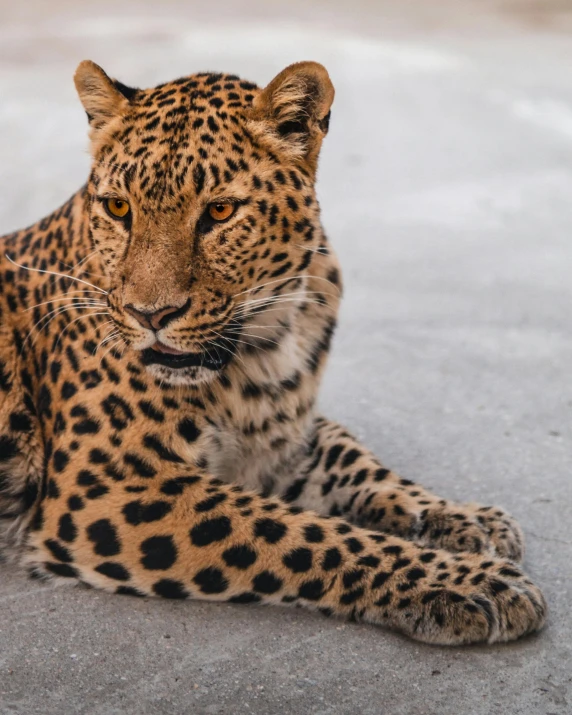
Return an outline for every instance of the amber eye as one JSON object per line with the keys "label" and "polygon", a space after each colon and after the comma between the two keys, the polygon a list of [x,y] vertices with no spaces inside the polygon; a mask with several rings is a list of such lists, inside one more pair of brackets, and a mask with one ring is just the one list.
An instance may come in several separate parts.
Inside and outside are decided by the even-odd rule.
{"label": "amber eye", "polygon": [[130,210],[129,204],[125,201],[118,199],[111,198],[105,201],[105,206],[108,212],[112,217],[121,219],[125,218],[128,214]]}
{"label": "amber eye", "polygon": [[214,203],[209,205],[208,210],[209,215],[213,220],[218,221],[224,221],[231,217],[235,210],[235,205],[231,203],[228,202],[224,203]]}

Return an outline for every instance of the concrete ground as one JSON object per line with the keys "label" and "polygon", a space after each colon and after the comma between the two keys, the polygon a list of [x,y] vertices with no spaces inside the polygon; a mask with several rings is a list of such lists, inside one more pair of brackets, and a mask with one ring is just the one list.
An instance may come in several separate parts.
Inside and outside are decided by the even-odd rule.
{"label": "concrete ground", "polygon": [[346,624],[301,611],[130,599],[67,586],[38,585],[13,567],[0,566],[0,714],[27,714],[320,713],[407,715],[564,715],[572,712],[572,485],[572,79],[572,14],[568,0],[394,0],[333,0],[231,3],[170,0],[152,3],[0,1],[0,228],[5,231],[29,223],[58,206],[85,179],[88,165],[84,116],[70,81],[78,60],[92,58],[126,83],[146,85],[201,69],[229,70],[264,83],[289,62],[312,58],[327,64],[337,89],[331,132],[324,147],[319,186],[325,224],[345,267],[346,301],[321,399],[326,413],[346,423],[399,472],[453,499],[500,503],[521,519],[528,541],[526,568],[545,589],[550,607],[549,625],[540,635],[507,646],[452,649],[424,646],[374,627]]}

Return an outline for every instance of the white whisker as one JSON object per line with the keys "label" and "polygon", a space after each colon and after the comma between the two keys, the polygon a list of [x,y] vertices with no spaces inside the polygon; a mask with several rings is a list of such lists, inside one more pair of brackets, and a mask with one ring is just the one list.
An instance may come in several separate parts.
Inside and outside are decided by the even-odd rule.
{"label": "white whisker", "polygon": [[[61,260],[59,261],[60,265],[70,269],[72,271],[76,270],[91,258],[99,251],[96,250],[86,256],[74,265],[67,264]],[[81,270],[79,274],[85,275],[89,275],[94,276],[100,278],[107,279],[106,275],[93,272],[94,271]]]}
{"label": "white whisker", "polygon": [[[263,341],[271,343],[278,346],[280,343],[269,338],[248,333],[242,332],[241,335],[245,337],[250,337],[256,340],[263,340]],[[246,344],[248,344],[252,346],[251,342]]]}
{"label": "white whisker", "polygon": [[[127,345],[123,339],[122,336],[120,336],[116,338],[116,339],[112,341],[110,346],[109,347],[103,354],[100,360],[99,365],[101,365],[101,363],[107,354],[117,347],[121,342],[122,341],[125,343],[123,349],[124,350]],[[123,350],[121,354],[122,355],[123,354]]]}
{"label": "white whisker", "polygon": [[295,247],[306,251],[311,252],[322,255],[327,255],[328,251],[326,246],[320,246],[316,248],[302,245],[303,244],[291,244]]}
{"label": "white whisker", "polygon": [[[38,333],[45,329],[55,318],[69,311],[80,308],[83,309],[96,310],[101,306],[93,306],[89,303],[84,304],[60,306],[49,312],[33,325],[27,335],[23,343],[23,348],[36,329]],[[35,340],[31,343],[35,345]],[[109,314],[108,310],[105,314]],[[94,313],[90,313],[87,315],[91,315]]]}
{"label": "white whisker", "polygon": [[65,274],[54,271],[34,268],[18,263],[11,258],[7,252],[4,255],[10,263],[22,269],[43,274],[51,275],[75,281],[87,285],[101,293],[107,295],[108,292],[87,281]]}
{"label": "white whisker", "polygon": [[[222,335],[213,329],[211,331],[215,336],[224,341],[226,340],[231,343],[235,341],[234,339],[230,340],[226,338]],[[242,365],[246,368],[246,364],[240,355],[235,351],[234,356],[240,361]],[[219,347],[221,347],[226,353],[231,353],[230,349],[223,345]],[[240,342],[237,339],[236,342]]]}
{"label": "white whisker", "polygon": [[[283,325],[258,325],[249,325],[250,328],[263,329],[286,329],[287,326]],[[242,327],[238,326],[235,328],[230,328],[226,331],[232,333],[239,333],[242,329]]]}
{"label": "white whisker", "polygon": [[82,315],[76,318],[67,324],[62,330],[55,344],[55,348],[58,345],[64,333],[75,323],[83,319],[98,315],[109,315],[109,312],[99,312]]}
{"label": "white whisker", "polygon": [[109,320],[104,322],[98,325],[98,337],[101,333],[101,329],[107,325],[112,324],[112,327],[108,329],[100,342],[96,347],[93,354],[95,354],[105,339],[109,336],[110,332],[114,332],[119,335],[120,330],[113,331],[113,326],[116,322],[112,319]]}
{"label": "white whisker", "polygon": [[[28,308],[26,308],[24,312],[28,312],[34,309],[42,306],[60,302],[67,300],[76,301],[82,299],[78,296],[72,296],[71,294],[67,294],[64,296],[59,298],[55,298],[32,306]],[[103,301],[97,300],[94,298],[89,300],[95,304],[102,306],[107,306],[107,303]],[[89,291],[81,290],[83,291],[75,291],[72,293],[96,293],[96,291],[89,290]],[[83,300],[88,301],[87,297]]]}
{"label": "white whisker", "polygon": [[322,291],[302,291],[296,291],[288,293],[273,295],[262,298],[258,298],[245,301],[238,306],[251,305],[262,302],[280,302],[281,299],[297,296],[299,296],[301,301],[303,297],[315,295],[326,296],[336,299],[338,298],[338,296]]}
{"label": "white whisker", "polygon": [[[282,305],[288,303],[295,303],[299,305],[317,305],[335,312],[335,308],[333,306],[314,300],[309,300],[301,301],[297,298],[282,298],[279,300],[271,300],[259,303],[245,303],[238,307],[235,314],[238,318],[248,315],[262,314],[268,312],[272,312],[267,308],[271,306]],[[278,310],[278,308],[274,308],[274,310]]]}
{"label": "white whisker", "polygon": [[233,297],[235,298],[241,295],[254,291],[258,291],[267,286],[280,282],[293,281],[301,279],[322,280],[332,285],[340,292],[338,286],[330,280],[321,276],[319,276],[308,274],[302,274],[302,275],[280,278],[258,285],[234,295]]}

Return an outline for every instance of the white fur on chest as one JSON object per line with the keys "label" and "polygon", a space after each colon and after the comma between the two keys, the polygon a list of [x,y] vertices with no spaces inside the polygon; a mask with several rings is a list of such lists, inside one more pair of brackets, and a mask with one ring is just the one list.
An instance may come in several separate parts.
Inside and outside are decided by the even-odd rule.
{"label": "white fur on chest", "polygon": [[[304,453],[313,416],[313,405],[317,387],[315,377],[309,374],[306,365],[306,352],[292,333],[286,339],[280,350],[239,363],[229,371],[230,388],[216,390],[216,403],[208,409],[209,422],[203,431],[200,442],[200,456],[205,462],[208,473],[226,482],[263,492],[280,492],[295,476],[297,467]],[[248,383],[263,391],[259,397],[244,397],[243,390]],[[294,376],[300,383],[295,389],[284,387]]]}
{"label": "white fur on chest", "polygon": [[208,464],[208,471],[223,481],[266,493],[280,493],[296,475],[296,466],[301,460],[304,453],[311,415],[305,417],[294,423],[272,427],[265,433],[245,436],[242,430],[235,428],[213,429],[206,437],[209,446],[205,454]]}

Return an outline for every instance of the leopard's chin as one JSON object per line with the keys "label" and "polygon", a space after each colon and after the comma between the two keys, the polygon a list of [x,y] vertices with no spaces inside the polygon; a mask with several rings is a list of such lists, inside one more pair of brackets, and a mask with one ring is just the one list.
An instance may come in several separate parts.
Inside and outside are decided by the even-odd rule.
{"label": "leopard's chin", "polygon": [[215,370],[200,366],[193,366],[173,368],[156,363],[146,365],[147,372],[155,379],[160,381],[164,384],[175,386],[189,386],[202,384],[212,382],[220,374],[221,370]]}

